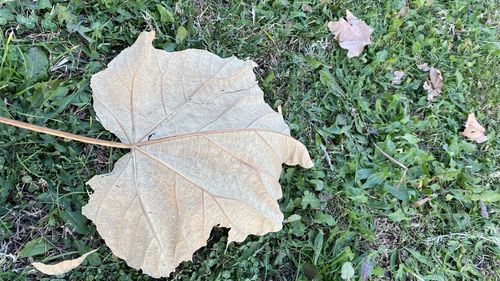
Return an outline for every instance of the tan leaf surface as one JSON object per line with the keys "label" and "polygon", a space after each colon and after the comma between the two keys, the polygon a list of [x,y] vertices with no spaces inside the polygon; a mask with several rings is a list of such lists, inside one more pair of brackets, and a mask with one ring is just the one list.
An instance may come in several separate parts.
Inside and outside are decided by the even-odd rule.
{"label": "tan leaf surface", "polygon": [[282,195],[279,180],[282,163],[312,167],[312,162],[306,149],[301,143],[289,136],[289,129],[281,115],[270,108],[263,100],[263,92],[258,86],[253,72],[254,62],[240,60],[234,57],[223,59],[206,51],[192,49],[170,53],[153,48],[154,32],[143,32],[132,46],[126,49],[110,62],[107,69],[94,75],[91,80],[95,111],[103,126],[118,136],[122,142],[133,144],[130,152],[117,161],[111,174],[94,176],[88,183],[94,191],[87,205],[83,207],[83,214],[95,223],[99,232],[115,255],[125,260],[129,265],[154,277],[168,276],[180,262],[191,259],[193,252],[205,245],[213,226],[219,225],[230,228],[229,241],[242,241],[250,234],[262,235],[282,228],[283,215],[277,202]]}
{"label": "tan leaf surface", "polygon": [[38,262],[33,262],[32,264],[36,269],[45,274],[50,275],[61,275],[66,273],[74,269],[80,265],[89,255],[97,251],[97,249],[91,251],[84,254],[78,258],[70,260],[66,260],[55,264],[46,264]]}
{"label": "tan leaf surface", "polygon": [[348,10],[346,10],[346,19],[342,18],[337,21],[329,21],[328,26],[329,30],[335,35],[335,39],[338,40],[341,47],[348,50],[348,57],[355,57],[359,56],[362,52],[365,46],[371,43],[371,35],[374,30],[363,21],[358,19]]}
{"label": "tan leaf surface", "polygon": [[466,122],[464,131],[459,133],[459,134],[477,142],[478,143],[482,143],[487,141],[488,139],[486,135],[485,134],[486,130],[485,129],[477,120],[474,113],[468,113],[468,118]]}

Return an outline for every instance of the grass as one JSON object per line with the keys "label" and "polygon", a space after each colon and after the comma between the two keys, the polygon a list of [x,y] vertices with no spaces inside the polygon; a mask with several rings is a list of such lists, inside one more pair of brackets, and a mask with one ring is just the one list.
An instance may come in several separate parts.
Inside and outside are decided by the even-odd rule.
{"label": "grass", "polygon": [[[267,102],[276,110],[280,104],[294,136],[306,144],[315,162],[315,168],[307,170],[285,166],[281,180],[284,196],[279,205],[287,218],[282,231],[259,237],[252,236],[242,243],[226,246],[227,229],[214,229],[207,246],[196,252],[192,261],[181,264],[170,280],[342,280],[342,268],[352,264],[355,273],[351,280],[363,280],[362,271],[373,280],[500,280],[499,222],[498,209],[500,178],[499,162],[500,78],[499,6],[496,0],[407,1],[410,9],[406,17],[395,16],[405,3],[401,0],[375,1],[291,1],[281,0],[250,3],[246,1],[178,1],[91,1],[33,1],[0,1],[0,115],[77,134],[111,140],[116,139],[95,120],[89,84],[90,75],[102,69],[120,51],[131,44],[143,29],[156,29],[155,47],[171,51],[192,48],[206,49],[224,57],[234,55],[255,60],[259,65],[256,72]],[[33,261],[53,262],[100,247],[82,266],[66,275],[67,280],[151,280],[112,255],[90,221],[81,215],[80,208],[87,201],[89,189],[84,183],[92,176],[110,171],[114,163],[125,151],[87,145],[0,125],[0,280],[54,280],[35,272],[29,264]],[[374,28],[372,42],[359,58],[349,59],[327,30],[326,23],[344,16],[346,8]],[[422,86],[427,76],[415,66],[425,62],[441,70],[444,77],[444,92],[430,104]],[[489,139],[485,144],[476,144],[459,135],[469,112],[474,112],[487,131]],[[392,72],[401,69],[406,73],[400,86],[391,85]],[[421,206],[413,205],[422,198],[432,198]],[[406,176],[397,161],[408,168]]]}

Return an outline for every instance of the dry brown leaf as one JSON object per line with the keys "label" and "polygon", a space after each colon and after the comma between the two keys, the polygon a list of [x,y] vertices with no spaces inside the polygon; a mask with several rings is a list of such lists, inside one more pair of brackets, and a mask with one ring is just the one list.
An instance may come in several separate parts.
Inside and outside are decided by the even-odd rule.
{"label": "dry brown leaf", "polygon": [[485,129],[477,120],[474,113],[468,113],[468,118],[466,122],[464,131],[459,133],[459,134],[477,142],[478,143],[482,143],[487,141],[488,139],[486,135],[485,134],[486,130]]}
{"label": "dry brown leaf", "polygon": [[355,57],[359,56],[362,52],[365,46],[371,43],[371,35],[374,30],[363,21],[358,19],[348,10],[346,10],[346,19],[342,18],[337,21],[329,21],[328,26],[329,30],[335,35],[335,39],[338,40],[341,47],[348,50],[348,57]]}
{"label": "dry brown leaf", "polygon": [[417,64],[417,68],[423,71],[427,71],[426,72],[430,70],[430,68],[427,63],[423,63],[418,65]]}
{"label": "dry brown leaf", "polygon": [[488,219],[489,217],[489,213],[487,208],[483,201],[479,201],[480,211],[480,215],[485,218]]}
{"label": "dry brown leaf", "polygon": [[418,200],[413,204],[414,208],[417,208],[423,205],[427,202],[433,198],[431,197],[426,197]]}
{"label": "dry brown leaf", "polygon": [[397,14],[396,17],[396,18],[405,17],[407,14],[409,10],[409,6],[406,4],[404,4],[400,9]]}
{"label": "dry brown leaf", "polygon": [[153,48],[154,32],[143,32],[132,46],[126,49],[110,62],[107,69],[94,75],[91,80],[95,111],[103,126],[118,136],[123,143],[133,144],[130,152],[117,161],[111,174],[94,176],[88,183],[94,191],[87,205],[83,207],[83,214],[94,222],[99,232],[115,255],[125,260],[128,265],[154,277],[168,276],[180,262],[190,260],[194,251],[205,245],[213,226],[230,227],[228,240],[241,242],[250,234],[260,235],[282,229],[283,215],[277,202],[282,195],[279,179],[282,163],[310,168],[313,164],[305,147],[289,135],[289,129],[281,115],[264,102],[262,90],[258,86],[253,72],[254,62],[240,60],[234,57],[223,59],[207,51],[192,49],[171,53]]}
{"label": "dry brown leaf", "polygon": [[431,67],[429,71],[430,80],[434,89],[438,90],[439,92],[442,90],[443,84],[443,78],[441,72],[437,69],[433,67]]}
{"label": "dry brown leaf", "polygon": [[89,255],[97,251],[97,249],[91,251],[84,254],[78,258],[70,260],[66,260],[55,264],[46,264],[38,262],[33,262],[32,264],[36,269],[45,274],[50,275],[61,275],[66,273],[74,269],[80,265]]}
{"label": "dry brown leaf", "polygon": [[429,101],[433,101],[434,97],[439,96],[442,91],[443,83],[443,79],[442,75],[440,71],[433,67],[429,67],[429,78],[430,80],[424,82],[423,88],[427,91],[427,100]]}
{"label": "dry brown leaf", "polygon": [[400,85],[402,81],[401,80],[405,73],[404,71],[394,71],[393,76],[394,74],[394,77],[392,81],[392,84],[395,85]]}
{"label": "dry brown leaf", "polygon": [[313,8],[309,5],[307,3],[303,3],[301,7],[302,11],[307,12],[312,12],[313,10]]}

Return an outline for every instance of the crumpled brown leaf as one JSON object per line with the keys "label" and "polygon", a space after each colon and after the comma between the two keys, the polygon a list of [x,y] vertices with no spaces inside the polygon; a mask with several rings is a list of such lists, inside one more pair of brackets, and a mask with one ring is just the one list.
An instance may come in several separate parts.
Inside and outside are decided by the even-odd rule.
{"label": "crumpled brown leaf", "polygon": [[468,118],[466,122],[464,131],[459,133],[459,134],[477,142],[478,143],[482,143],[487,141],[488,139],[486,135],[485,134],[486,130],[485,129],[477,120],[474,113],[468,113]]}
{"label": "crumpled brown leaf", "polygon": [[409,10],[409,7],[406,3],[404,4],[403,5],[398,12],[396,16],[396,18],[401,18],[406,16]]}
{"label": "crumpled brown leaf", "polygon": [[371,43],[371,36],[373,29],[369,26],[362,20],[360,20],[353,15],[349,10],[346,10],[346,19],[342,18],[337,21],[329,21],[328,26],[329,30],[335,35],[335,39],[338,40],[341,47],[348,50],[348,57],[355,57],[359,56],[362,52],[365,46]]}
{"label": "crumpled brown leaf", "polygon": [[434,97],[438,96],[441,94],[443,86],[443,78],[441,72],[437,69],[433,67],[429,67],[426,62],[422,64],[416,66],[423,71],[429,71],[429,80],[425,81],[423,85],[423,87],[427,92],[427,100],[429,101],[433,101]]}
{"label": "crumpled brown leaf", "polygon": [[416,209],[417,208],[423,205],[427,202],[433,198],[431,197],[426,197],[421,199],[420,199],[416,201],[413,205]]}
{"label": "crumpled brown leaf", "polygon": [[430,68],[427,63],[424,63],[417,65],[417,68],[423,71],[429,71],[430,69]]}
{"label": "crumpled brown leaf", "polygon": [[394,71],[393,76],[394,74],[394,77],[392,81],[392,84],[395,85],[400,85],[402,81],[401,80],[403,77],[405,73],[404,71]]}
{"label": "crumpled brown leaf", "polygon": [[213,226],[230,227],[228,240],[241,242],[250,234],[260,235],[282,229],[283,215],[277,202],[282,195],[279,180],[282,163],[310,168],[313,164],[305,147],[289,135],[289,129],[282,117],[264,102],[262,90],[258,86],[252,69],[257,65],[251,61],[243,61],[233,57],[223,59],[207,51],[192,49],[171,53],[153,48],[154,32],[143,32],[132,46],[126,49],[110,62],[107,69],[94,75],[91,80],[95,112],[102,125],[119,137],[122,143],[133,144],[130,152],[117,161],[111,174],[94,176],[88,183],[94,191],[87,205],[83,207],[83,214],[94,222],[98,231],[115,255],[125,260],[128,265],[154,277],[168,276],[180,262],[190,260],[194,251],[205,245]]}
{"label": "crumpled brown leaf", "polygon": [[479,201],[480,211],[480,215],[483,217],[487,219],[489,218],[489,213],[487,207],[483,201]]}
{"label": "crumpled brown leaf", "polygon": [[33,262],[32,264],[36,269],[45,274],[50,275],[61,275],[66,273],[72,270],[77,267],[91,254],[97,251],[99,249],[95,249],[84,254],[78,258],[70,260],[66,260],[55,264],[46,264],[38,262]]}

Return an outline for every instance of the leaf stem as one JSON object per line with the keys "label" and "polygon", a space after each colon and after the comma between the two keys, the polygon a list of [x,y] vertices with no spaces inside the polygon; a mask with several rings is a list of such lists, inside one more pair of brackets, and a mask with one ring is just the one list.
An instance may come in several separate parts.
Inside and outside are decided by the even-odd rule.
{"label": "leaf stem", "polygon": [[44,127],[31,124],[24,122],[11,119],[3,117],[0,117],[0,123],[1,123],[21,128],[46,134],[64,138],[77,141],[91,144],[104,146],[118,148],[122,148],[129,149],[133,147],[133,145],[122,143],[103,140],[82,136],[65,132]]}
{"label": "leaf stem", "polygon": [[404,169],[403,175],[402,176],[397,186],[398,189],[403,182],[408,171],[408,167],[403,164],[397,160],[392,157],[381,149],[374,141],[372,144],[387,158],[392,162],[397,165]]}

